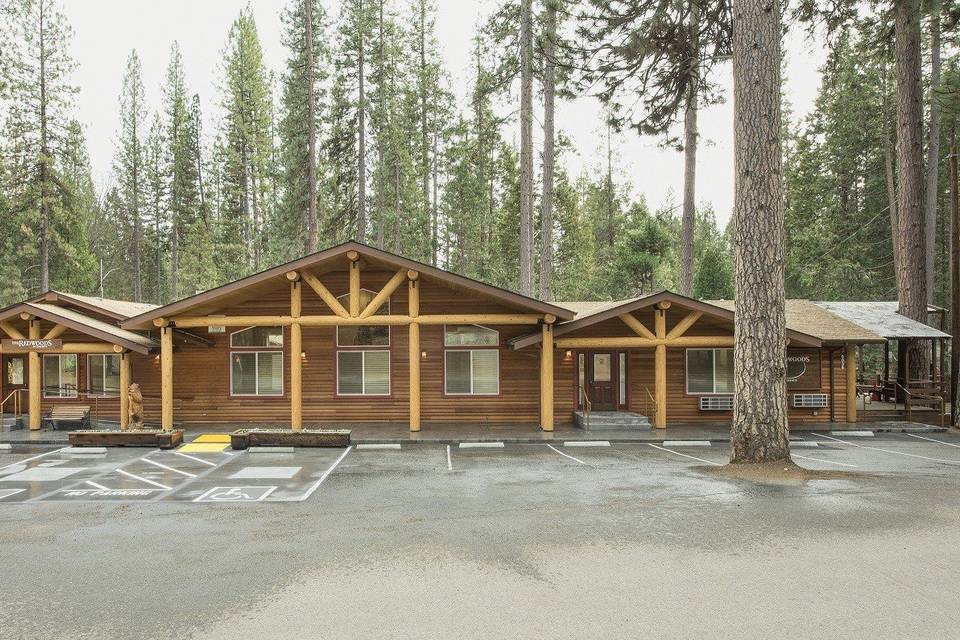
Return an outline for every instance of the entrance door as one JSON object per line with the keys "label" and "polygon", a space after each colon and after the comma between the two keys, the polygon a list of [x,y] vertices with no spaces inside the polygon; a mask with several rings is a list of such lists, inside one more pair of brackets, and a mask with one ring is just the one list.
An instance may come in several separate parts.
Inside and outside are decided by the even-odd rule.
{"label": "entrance door", "polygon": [[18,355],[6,355],[2,357],[2,367],[0,367],[0,375],[2,375],[2,396],[0,399],[6,398],[12,391],[19,389],[25,389],[27,385],[27,354],[20,354]]}
{"label": "entrance door", "polygon": [[617,377],[616,373],[617,363],[613,352],[591,352],[587,356],[586,379],[588,392],[593,411],[616,411],[617,404],[616,383]]}

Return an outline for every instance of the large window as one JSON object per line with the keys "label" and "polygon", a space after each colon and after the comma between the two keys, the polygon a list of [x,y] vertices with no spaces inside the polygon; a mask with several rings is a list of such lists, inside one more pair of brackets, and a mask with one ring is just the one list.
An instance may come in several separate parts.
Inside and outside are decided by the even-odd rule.
{"label": "large window", "polygon": [[231,352],[231,395],[281,396],[283,393],[283,353],[274,351],[270,352],[251,351],[247,352]]}
{"label": "large window", "polygon": [[116,397],[120,392],[120,376],[121,356],[117,354],[89,354],[87,364],[87,372],[88,392],[92,396]]}
{"label": "large window", "polygon": [[233,333],[230,338],[231,342],[231,347],[238,348],[275,347],[282,348],[283,344],[283,332],[282,327],[250,327]]}
{"label": "large window", "polygon": [[[337,347],[372,346],[390,346],[390,327],[369,325],[355,326],[337,326]],[[363,289],[360,292],[360,311],[364,309],[375,296],[375,292]],[[389,297],[374,315],[390,315],[390,302]],[[347,308],[349,308],[350,294],[345,294],[337,297],[339,301]]]}
{"label": "large window", "polygon": [[353,351],[337,351],[337,395],[358,395],[373,396],[390,394],[390,351],[385,350],[371,351],[353,350]]}
{"label": "large window", "polygon": [[732,349],[686,349],[686,366],[687,392],[691,394],[732,394],[734,390],[734,365]]}
{"label": "large window", "polygon": [[72,398],[77,397],[77,354],[43,354],[43,396],[49,398]]}
{"label": "large window", "polygon": [[444,329],[444,342],[446,349],[444,355],[445,393],[449,395],[499,395],[499,332],[479,325],[447,325]]}

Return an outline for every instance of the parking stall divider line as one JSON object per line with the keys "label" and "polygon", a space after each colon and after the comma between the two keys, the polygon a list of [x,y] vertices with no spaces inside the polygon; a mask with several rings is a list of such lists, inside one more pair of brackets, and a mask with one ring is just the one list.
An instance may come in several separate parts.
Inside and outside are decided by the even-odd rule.
{"label": "parking stall divider line", "polygon": [[169,466],[146,457],[141,458],[141,462],[142,461],[155,466],[192,478],[197,478],[196,474],[185,471]]}
{"label": "parking stall divider line", "polygon": [[587,463],[582,460],[571,455],[565,453],[554,447],[550,444],[547,444],[546,446],[562,456],[578,463],[586,465]]}
{"label": "parking stall divider line", "polygon": [[793,453],[792,457],[824,463],[847,467],[852,467],[856,468],[858,465],[847,463],[827,460]]}
{"label": "parking stall divider line", "polygon": [[324,473],[304,494],[304,495],[293,501],[303,501],[307,500],[343,460],[351,450],[353,446],[348,446],[340,456]]}
{"label": "parking stall divider line", "polygon": [[65,448],[61,447],[44,453],[21,460],[0,467],[0,471],[11,466],[22,464],[56,453],[60,452]]}
{"label": "parking stall divider line", "polygon": [[212,467],[218,466],[216,463],[206,460],[187,454],[181,453],[176,451],[172,451],[173,454],[196,461]]}
{"label": "parking stall divider line", "polygon": [[674,454],[680,456],[692,459],[709,464],[715,466],[723,466],[722,464],[693,456],[683,453],[679,452],[651,443],[646,443],[651,447]]}
{"label": "parking stall divider line", "polygon": [[[117,471],[126,466],[140,460],[136,456],[113,468],[109,469],[93,476],[91,478],[81,479],[58,488],[28,499],[23,502],[35,502],[82,485],[91,480],[97,480]],[[155,449],[145,455],[151,455],[160,451],[160,449]]]}
{"label": "parking stall divider line", "polygon": [[168,486],[161,483],[157,482],[151,480],[128,472],[122,469],[115,470],[119,473],[139,481],[167,490],[171,490],[173,488]]}
{"label": "parking stall divider line", "polygon": [[[227,457],[216,463],[211,462],[185,454],[177,454],[189,458],[211,465],[209,469],[199,473],[193,478],[186,480],[181,484],[167,491],[161,493],[151,498],[150,501],[159,501],[191,486],[234,460],[234,458]],[[241,451],[238,453],[245,453],[245,451]]]}
{"label": "parking stall divider line", "polygon": [[449,444],[446,446],[447,466],[448,471],[453,471],[451,452],[451,447]]}
{"label": "parking stall divider line", "polygon": [[112,490],[105,486],[97,483],[90,480],[86,480],[85,483],[90,485],[100,490],[108,491],[112,491]]}
{"label": "parking stall divider line", "polygon": [[841,443],[860,448],[888,453],[895,455],[899,455],[926,460],[953,466],[960,466],[960,461],[934,458],[903,452],[896,451],[878,447],[858,444],[852,442],[846,441],[823,434],[813,434]]}
{"label": "parking stall divider line", "polygon": [[909,433],[905,433],[905,435],[915,438],[948,446],[958,448],[960,448],[960,445],[953,443],[946,442],[927,437],[921,436],[915,434]]}

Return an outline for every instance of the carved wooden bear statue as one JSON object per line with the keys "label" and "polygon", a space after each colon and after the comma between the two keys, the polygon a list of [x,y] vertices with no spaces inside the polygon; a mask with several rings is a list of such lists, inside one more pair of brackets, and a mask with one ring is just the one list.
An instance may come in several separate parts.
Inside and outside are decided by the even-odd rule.
{"label": "carved wooden bear statue", "polygon": [[143,414],[144,410],[143,397],[138,383],[132,383],[129,388],[129,422],[132,429],[143,429]]}

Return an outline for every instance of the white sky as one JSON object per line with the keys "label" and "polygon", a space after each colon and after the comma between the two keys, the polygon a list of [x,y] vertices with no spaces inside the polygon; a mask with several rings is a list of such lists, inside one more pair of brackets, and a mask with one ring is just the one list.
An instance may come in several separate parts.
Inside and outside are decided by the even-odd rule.
{"label": "white sky", "polygon": [[[212,134],[219,107],[219,93],[216,85],[229,27],[248,0],[100,0],[96,1],[64,0],[64,11],[74,30],[73,54],[78,65],[75,80],[81,91],[76,99],[77,115],[85,127],[95,178],[100,186],[108,183],[118,121],[118,100],[126,58],[134,47],[141,57],[147,100],[153,110],[161,108],[161,87],[172,41],[180,41],[189,91],[200,95],[208,136]],[[620,173],[632,183],[635,195],[643,194],[652,208],[679,201],[682,190],[682,154],[658,147],[658,140],[626,132],[618,136],[616,147],[621,162]],[[730,102],[703,110],[699,122],[704,141],[698,159],[698,201],[713,203],[720,223],[726,225],[733,203],[732,109]],[[470,41],[478,21],[498,4],[496,0],[439,0],[438,4],[437,33],[446,67],[461,105],[465,103],[470,77]],[[587,97],[557,105],[557,127],[570,137],[579,157],[569,159],[569,169],[574,173],[597,162],[603,146],[600,107],[595,99]],[[787,81],[784,90],[797,118],[811,110],[819,79],[818,69],[825,57],[822,45],[809,43],[800,28],[794,28],[787,38]],[[283,68],[286,53],[282,45],[280,14],[287,0],[250,0],[269,67],[278,72]],[[325,0],[330,18],[337,16],[337,0]],[[728,66],[723,76],[728,92],[732,85]],[[504,131],[504,135],[516,139],[517,131]]]}

